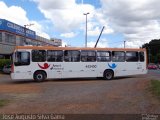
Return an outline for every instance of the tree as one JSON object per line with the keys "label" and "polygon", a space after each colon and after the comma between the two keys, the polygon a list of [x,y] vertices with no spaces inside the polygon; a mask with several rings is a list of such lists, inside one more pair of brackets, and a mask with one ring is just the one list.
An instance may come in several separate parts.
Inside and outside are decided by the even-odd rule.
{"label": "tree", "polygon": [[155,40],[152,40],[148,43],[144,43],[146,44],[142,45],[142,48],[146,48],[147,49],[148,57],[148,61],[151,62],[156,63],[160,63],[160,39],[153,39]]}

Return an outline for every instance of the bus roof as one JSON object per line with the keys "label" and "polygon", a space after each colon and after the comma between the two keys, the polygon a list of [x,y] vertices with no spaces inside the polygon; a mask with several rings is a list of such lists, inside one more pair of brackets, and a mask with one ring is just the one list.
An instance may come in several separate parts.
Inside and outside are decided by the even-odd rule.
{"label": "bus roof", "polygon": [[138,48],[96,48],[86,47],[88,48],[82,47],[61,47],[47,46],[16,46],[15,49],[24,49],[22,50],[27,49],[42,50],[93,50],[108,51],[146,51],[146,49]]}

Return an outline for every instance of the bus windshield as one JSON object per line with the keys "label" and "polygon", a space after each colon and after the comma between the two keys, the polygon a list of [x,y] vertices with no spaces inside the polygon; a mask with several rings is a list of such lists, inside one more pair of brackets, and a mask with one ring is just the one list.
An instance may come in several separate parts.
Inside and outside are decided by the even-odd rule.
{"label": "bus windshield", "polygon": [[25,51],[17,51],[16,53],[15,51],[14,62],[15,66],[28,65],[30,64],[30,53]]}

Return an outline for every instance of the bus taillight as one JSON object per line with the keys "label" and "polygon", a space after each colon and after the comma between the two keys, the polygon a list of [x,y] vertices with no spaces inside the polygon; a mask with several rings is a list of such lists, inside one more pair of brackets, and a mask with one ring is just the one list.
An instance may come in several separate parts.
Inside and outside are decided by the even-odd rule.
{"label": "bus taillight", "polygon": [[12,63],[11,68],[11,72],[14,73],[14,65]]}

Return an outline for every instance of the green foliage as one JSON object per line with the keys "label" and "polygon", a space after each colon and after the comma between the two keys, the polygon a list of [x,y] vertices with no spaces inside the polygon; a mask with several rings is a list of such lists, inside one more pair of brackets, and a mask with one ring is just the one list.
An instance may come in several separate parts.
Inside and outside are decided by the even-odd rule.
{"label": "green foliage", "polygon": [[142,44],[142,48],[146,48],[147,49],[148,57],[148,62],[150,60],[151,63],[160,63],[160,39],[153,39],[155,40],[151,40],[150,42],[143,45]]}
{"label": "green foliage", "polygon": [[6,106],[9,102],[9,100],[3,99],[1,100],[0,101],[0,107]]}
{"label": "green foliage", "polygon": [[151,85],[150,89],[153,94],[159,98],[160,98],[160,81],[158,80],[151,80]]}
{"label": "green foliage", "polygon": [[157,60],[159,64],[160,62],[160,51],[157,55]]}
{"label": "green foliage", "polygon": [[11,64],[11,60],[9,59],[0,59],[0,71],[4,66],[5,65]]}

